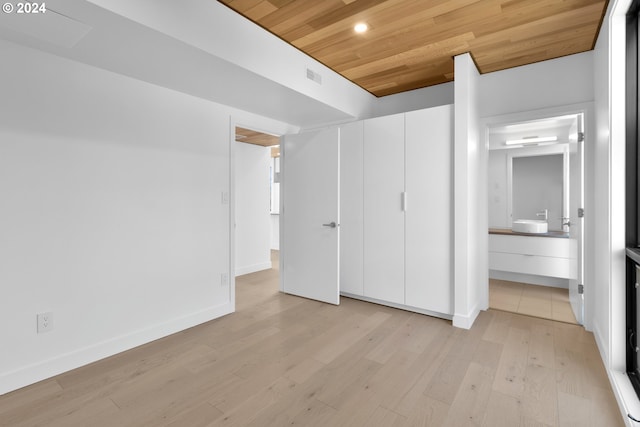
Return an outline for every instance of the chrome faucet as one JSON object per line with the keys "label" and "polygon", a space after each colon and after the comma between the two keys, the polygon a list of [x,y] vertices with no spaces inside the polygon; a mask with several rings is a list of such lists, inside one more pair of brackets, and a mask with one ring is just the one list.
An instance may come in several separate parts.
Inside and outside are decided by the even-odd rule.
{"label": "chrome faucet", "polygon": [[548,221],[548,209],[543,209],[545,210],[536,213],[536,216],[539,217],[543,217],[545,221]]}

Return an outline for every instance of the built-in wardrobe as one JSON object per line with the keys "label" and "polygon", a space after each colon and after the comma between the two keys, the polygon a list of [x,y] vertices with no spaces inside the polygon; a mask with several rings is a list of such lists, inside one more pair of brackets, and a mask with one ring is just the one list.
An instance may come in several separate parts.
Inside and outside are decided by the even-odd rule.
{"label": "built-in wardrobe", "polygon": [[451,319],[453,309],[453,105],[443,106],[360,121],[340,126],[340,291],[342,295]]}

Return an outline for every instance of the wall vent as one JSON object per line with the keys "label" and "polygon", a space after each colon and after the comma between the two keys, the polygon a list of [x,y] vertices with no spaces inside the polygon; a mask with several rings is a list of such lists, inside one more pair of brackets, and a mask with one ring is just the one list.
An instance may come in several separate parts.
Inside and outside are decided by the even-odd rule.
{"label": "wall vent", "polygon": [[306,74],[307,78],[319,84],[322,84],[322,76],[318,73],[308,68],[306,70]]}

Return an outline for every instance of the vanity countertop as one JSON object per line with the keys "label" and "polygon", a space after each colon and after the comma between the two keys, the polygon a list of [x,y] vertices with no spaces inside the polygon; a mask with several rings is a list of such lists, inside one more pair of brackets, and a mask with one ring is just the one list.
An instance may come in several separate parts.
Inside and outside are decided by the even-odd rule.
{"label": "vanity countertop", "polygon": [[546,233],[527,233],[515,232],[510,229],[500,228],[489,228],[489,234],[509,235],[520,236],[548,237],[559,238],[569,238],[569,233],[561,231],[555,231],[551,230]]}

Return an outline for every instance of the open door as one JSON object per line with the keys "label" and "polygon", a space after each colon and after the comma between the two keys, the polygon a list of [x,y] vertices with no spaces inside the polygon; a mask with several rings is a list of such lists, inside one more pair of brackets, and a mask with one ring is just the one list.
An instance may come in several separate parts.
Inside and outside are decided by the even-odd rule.
{"label": "open door", "polygon": [[569,141],[569,165],[570,169],[569,184],[569,235],[571,246],[571,276],[569,282],[569,296],[572,309],[578,323],[583,324],[584,320],[583,270],[584,250],[583,240],[584,232],[583,214],[584,198],[583,186],[584,130],[583,115],[579,113],[576,117],[576,131]]}
{"label": "open door", "polygon": [[281,143],[281,195],[282,199],[281,226],[282,230],[281,253],[281,276],[283,292],[333,304],[339,305],[339,129],[333,128],[324,130],[284,136]]}

